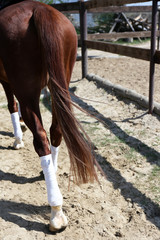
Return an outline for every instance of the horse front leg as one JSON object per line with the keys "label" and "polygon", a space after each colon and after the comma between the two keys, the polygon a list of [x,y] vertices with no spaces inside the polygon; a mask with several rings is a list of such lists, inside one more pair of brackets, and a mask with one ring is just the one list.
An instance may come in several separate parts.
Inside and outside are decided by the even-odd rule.
{"label": "horse front leg", "polygon": [[17,103],[14,98],[13,92],[10,86],[10,84],[4,81],[0,81],[2,85],[6,95],[8,103],[8,109],[10,113],[11,117],[11,119],[13,127],[15,140],[13,144],[14,149],[19,149],[24,147],[24,144],[22,139],[23,135],[21,127],[20,120],[19,116]]}
{"label": "horse front leg", "polygon": [[[53,153],[51,153],[51,150],[47,135],[43,127],[42,121],[39,108],[39,99],[36,100],[34,95],[34,98],[29,105],[29,100],[25,101],[24,98],[21,105],[22,116],[26,124],[33,134],[33,141],[35,149],[40,158],[41,163],[41,167],[42,167],[45,179],[47,190],[48,202],[51,207],[50,228],[49,226],[50,231],[56,231],[65,228],[67,225],[67,219],[63,213],[62,209],[63,199],[62,195],[59,188],[56,176],[56,170],[53,161]],[[27,101],[27,105],[23,104]]]}

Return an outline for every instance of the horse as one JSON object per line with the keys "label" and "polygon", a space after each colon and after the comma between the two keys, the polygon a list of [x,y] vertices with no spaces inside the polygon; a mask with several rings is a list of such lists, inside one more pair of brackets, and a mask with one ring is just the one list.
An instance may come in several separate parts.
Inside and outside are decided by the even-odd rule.
{"label": "horse", "polygon": [[[91,151],[91,145],[85,138],[80,124],[75,117],[72,108],[72,104],[68,88],[76,58],[77,52],[77,34],[71,22],[61,13],[49,5],[34,1],[27,0],[17,2],[13,5],[8,4],[0,13],[0,63],[2,76],[1,82],[8,95],[8,105],[11,113],[17,112],[17,105],[13,97],[15,95],[20,105],[22,117],[26,125],[31,131],[33,135],[33,144],[40,160],[44,175],[47,190],[48,202],[51,207],[49,230],[54,232],[63,229],[67,226],[68,222],[62,208],[63,202],[63,197],[58,186],[56,176],[58,152],[62,137],[65,141],[69,153],[70,161],[70,169],[74,182],[78,184],[85,183],[91,181],[98,180],[95,168],[95,161]],[[49,87],[52,104],[52,120],[50,128],[50,142],[47,136],[42,121],[39,105],[40,93],[45,86]]]}

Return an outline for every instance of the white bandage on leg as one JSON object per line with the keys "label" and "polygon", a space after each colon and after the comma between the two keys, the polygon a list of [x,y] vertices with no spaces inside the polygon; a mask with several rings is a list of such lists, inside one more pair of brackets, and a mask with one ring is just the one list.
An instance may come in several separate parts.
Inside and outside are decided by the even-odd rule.
{"label": "white bandage on leg", "polygon": [[23,144],[22,138],[23,134],[20,126],[20,121],[18,112],[13,113],[11,115],[11,119],[14,131],[15,141],[13,145],[15,149],[18,149],[24,147],[24,142]]}
{"label": "white bandage on leg", "polygon": [[63,201],[63,198],[59,188],[58,185],[56,177],[55,171],[52,160],[52,155],[50,154],[42,157],[40,157],[41,163],[41,164],[45,178],[46,185],[47,189],[48,203],[49,201],[50,206],[57,206],[62,205]]}
{"label": "white bandage on leg", "polygon": [[22,131],[20,125],[20,121],[18,112],[16,112],[14,113],[11,114],[12,125],[13,123],[14,134],[15,138],[20,138],[18,139],[22,140],[22,135],[23,137]]}
{"label": "white bandage on leg", "polygon": [[51,149],[52,159],[55,171],[56,172],[57,171],[57,167],[58,157],[59,147],[55,147],[51,145]]}

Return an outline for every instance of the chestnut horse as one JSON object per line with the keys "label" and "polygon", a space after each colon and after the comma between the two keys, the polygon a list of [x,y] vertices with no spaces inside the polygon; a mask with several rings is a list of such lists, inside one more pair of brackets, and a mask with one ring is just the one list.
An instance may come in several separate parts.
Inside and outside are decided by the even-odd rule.
{"label": "chestnut horse", "polygon": [[[48,201],[51,207],[50,230],[55,231],[67,227],[67,219],[62,210],[63,199],[56,179],[57,161],[58,149],[63,135],[70,156],[71,172],[76,183],[84,183],[98,179],[94,167],[94,162],[89,145],[83,136],[80,125],[73,115],[72,110],[70,97],[68,89],[72,71],[76,59],[77,47],[77,35],[73,26],[65,16],[50,6],[45,4],[27,0],[11,5],[1,10],[0,15],[0,60],[1,71],[0,79],[6,92],[10,94],[8,98],[8,105],[11,113],[17,112],[17,106],[13,98],[13,93],[20,104],[22,116],[25,123],[31,131],[33,135],[33,142],[35,150],[39,156],[44,174],[47,189]],[[50,129],[50,143],[44,130],[39,107],[40,92],[45,86],[49,87],[52,100],[52,121]]]}

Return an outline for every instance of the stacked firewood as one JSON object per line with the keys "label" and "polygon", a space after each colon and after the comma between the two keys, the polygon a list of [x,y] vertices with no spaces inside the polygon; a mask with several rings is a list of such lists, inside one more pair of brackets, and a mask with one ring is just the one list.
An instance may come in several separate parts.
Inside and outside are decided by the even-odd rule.
{"label": "stacked firewood", "polygon": [[132,17],[128,17],[123,13],[119,13],[114,22],[111,29],[110,28],[110,33],[114,31],[115,32],[120,32],[137,31],[150,31],[151,29],[151,22],[150,24],[147,18],[143,18],[141,14],[138,16],[134,18]]}
{"label": "stacked firewood", "polygon": [[135,31],[150,31],[151,29],[151,23],[149,23],[148,18],[143,18],[141,14],[135,18],[129,18],[129,20],[133,27]]}

